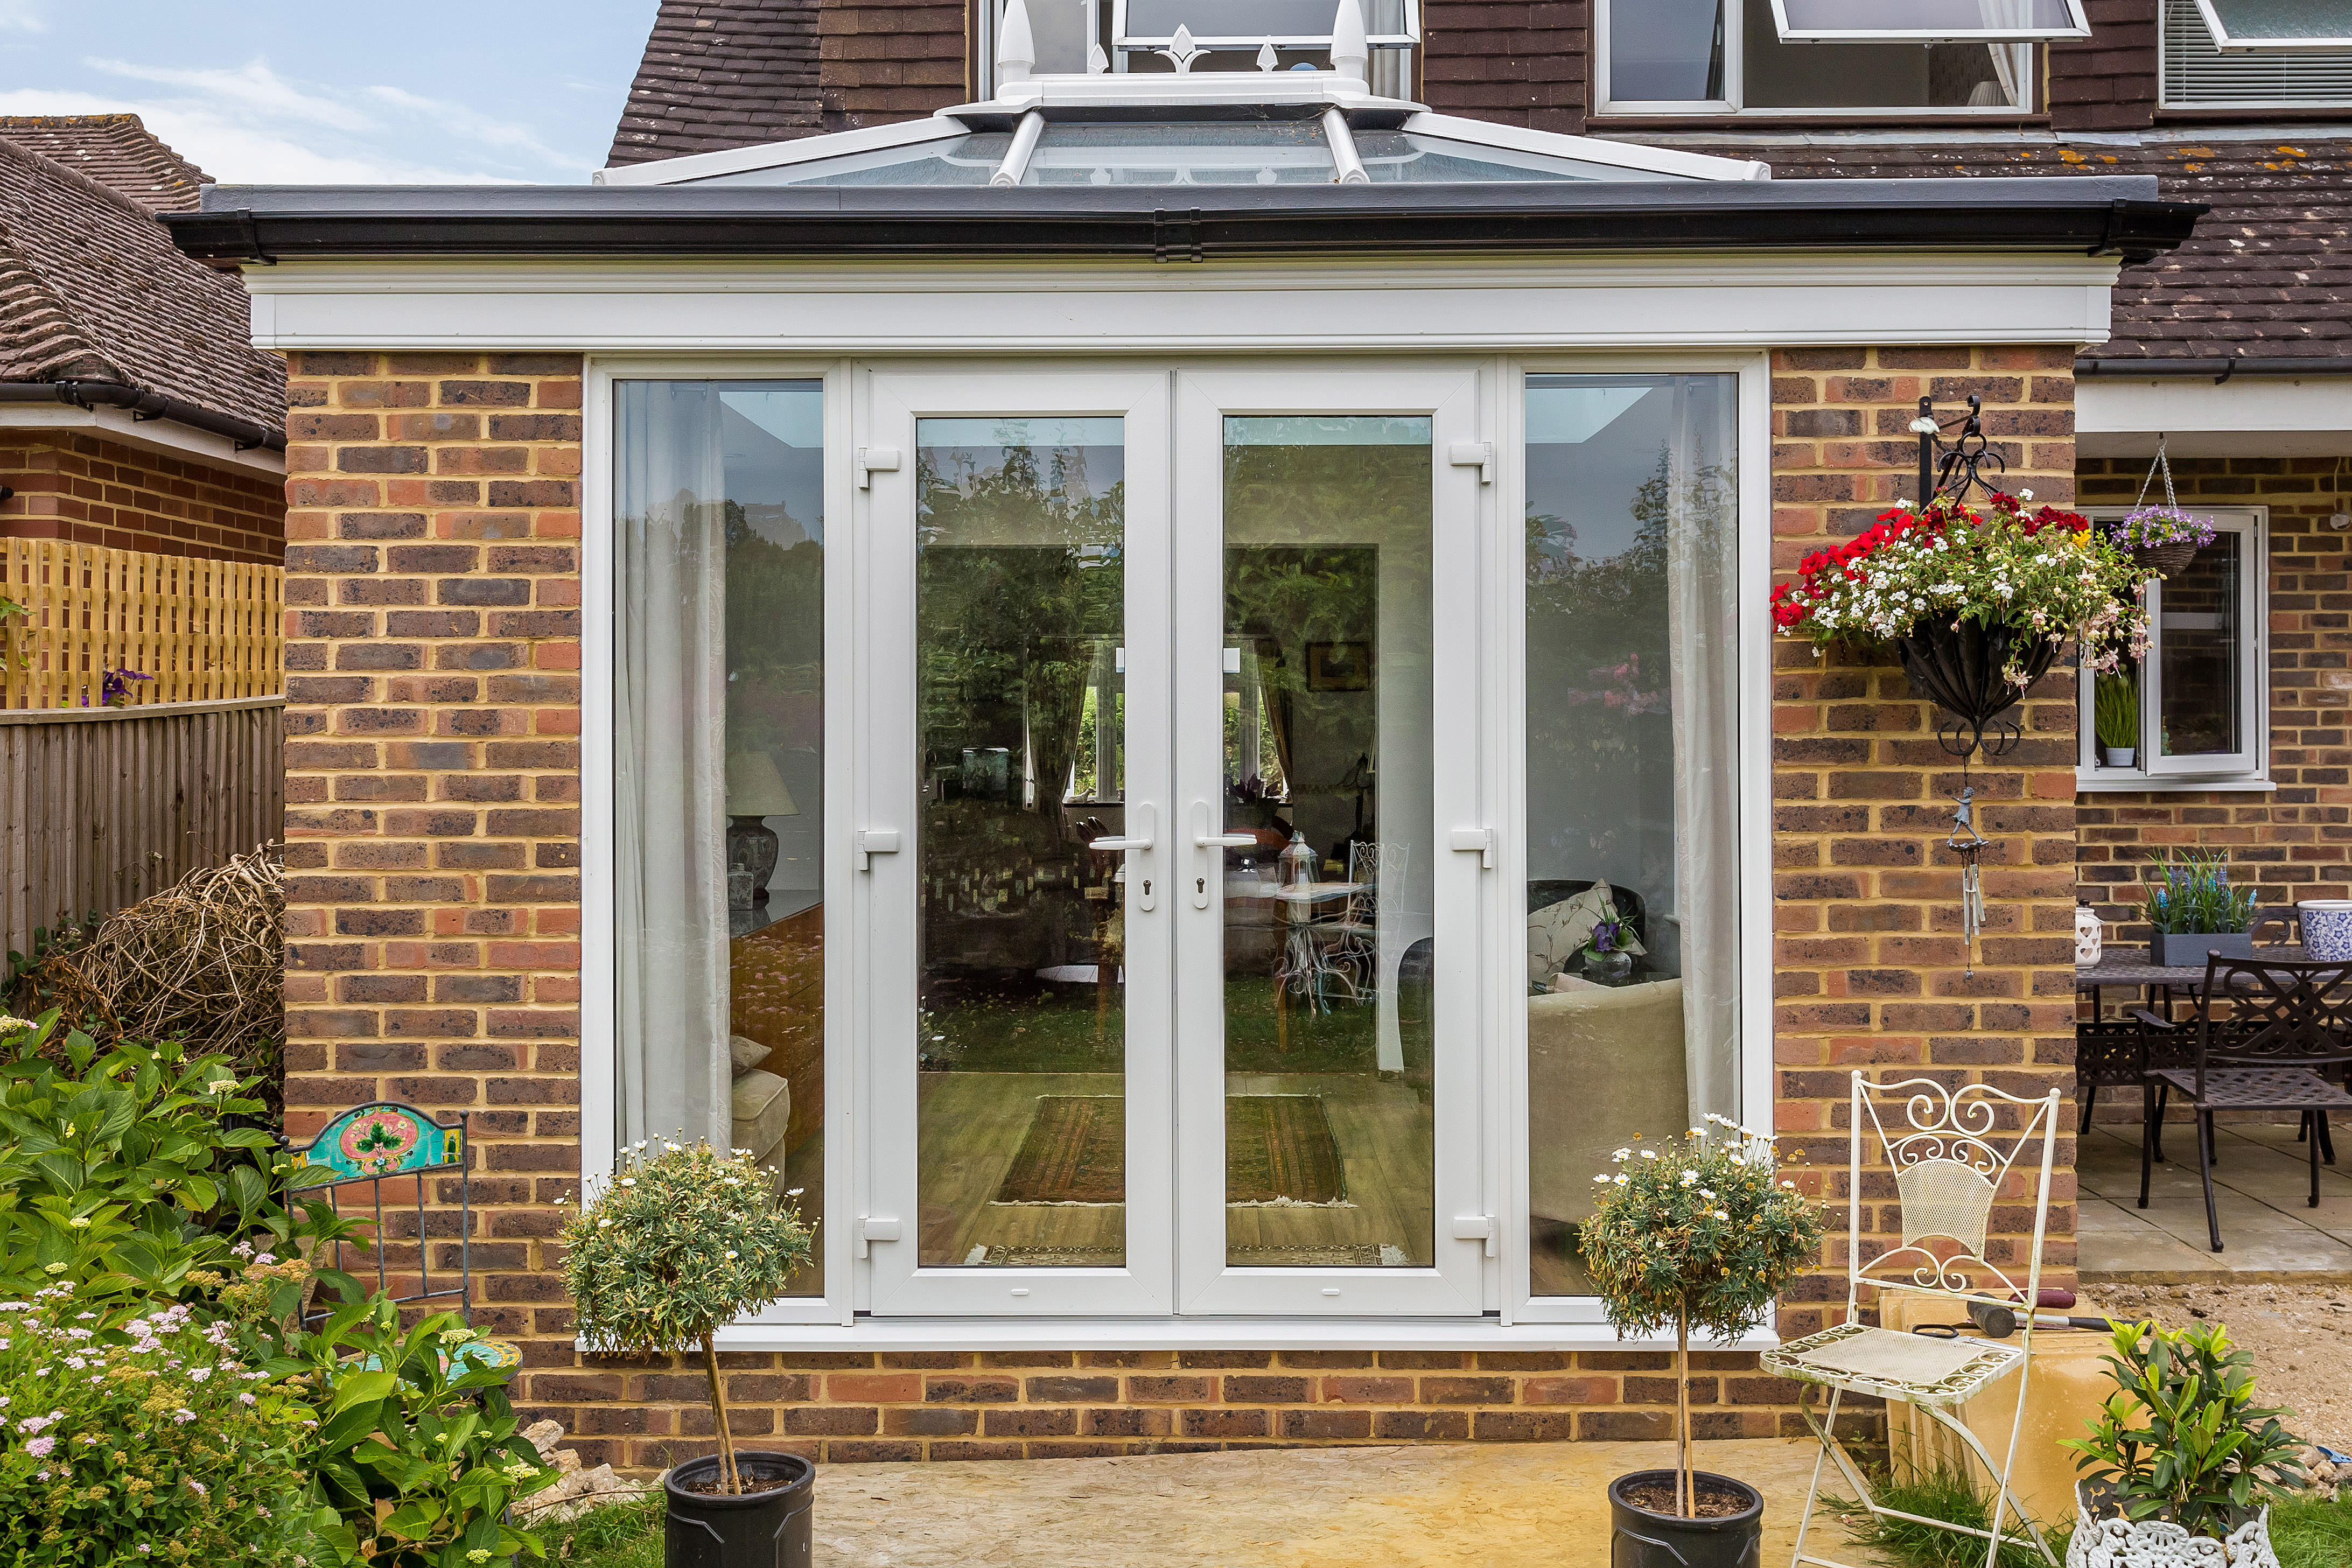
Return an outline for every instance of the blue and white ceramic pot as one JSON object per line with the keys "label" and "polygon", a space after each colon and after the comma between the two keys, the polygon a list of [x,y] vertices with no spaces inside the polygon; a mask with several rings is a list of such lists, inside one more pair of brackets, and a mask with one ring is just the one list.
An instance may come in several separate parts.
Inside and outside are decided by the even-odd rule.
{"label": "blue and white ceramic pot", "polygon": [[2312,900],[2297,902],[2296,908],[2301,925],[2305,949],[2311,959],[2321,962],[2352,962],[2352,900]]}

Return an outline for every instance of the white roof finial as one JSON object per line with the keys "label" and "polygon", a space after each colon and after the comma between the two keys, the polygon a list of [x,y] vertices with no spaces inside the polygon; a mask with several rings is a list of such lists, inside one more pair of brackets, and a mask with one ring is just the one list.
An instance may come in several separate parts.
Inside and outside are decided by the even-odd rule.
{"label": "white roof finial", "polygon": [[1333,71],[1341,78],[1368,83],[1369,47],[1363,13],[1359,0],[1339,0],[1333,27],[1330,59]]}
{"label": "white roof finial", "polygon": [[1035,62],[1035,50],[1031,25],[1024,0],[1006,0],[1000,28],[996,58],[998,83],[1003,85],[1028,81]]}

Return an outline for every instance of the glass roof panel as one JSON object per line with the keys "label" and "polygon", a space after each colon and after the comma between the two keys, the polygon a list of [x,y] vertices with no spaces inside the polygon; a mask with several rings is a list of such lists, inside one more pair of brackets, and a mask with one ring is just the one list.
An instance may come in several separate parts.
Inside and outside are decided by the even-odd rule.
{"label": "glass roof panel", "polygon": [[1446,183],[1476,184],[1557,181],[1678,181],[1685,176],[1599,163],[1523,153],[1407,132],[1359,130],[1352,136],[1370,179],[1377,183]]}
{"label": "glass roof panel", "polygon": [[986,185],[1005,156],[1011,140],[1007,132],[968,132],[904,146],[720,174],[688,183],[698,185]]}
{"label": "glass roof panel", "polygon": [[1974,38],[2025,38],[2087,33],[2079,0],[1773,0],[1782,39],[1897,37],[1949,40]]}
{"label": "glass roof panel", "polygon": [[2206,0],[2202,6],[2219,45],[2224,48],[2309,47],[2338,44],[2352,37],[2352,6],[2340,0]]}
{"label": "glass roof panel", "polygon": [[1024,185],[1111,184],[1331,184],[1337,169],[1318,120],[1172,122],[1063,122],[1047,124],[1023,178]]}

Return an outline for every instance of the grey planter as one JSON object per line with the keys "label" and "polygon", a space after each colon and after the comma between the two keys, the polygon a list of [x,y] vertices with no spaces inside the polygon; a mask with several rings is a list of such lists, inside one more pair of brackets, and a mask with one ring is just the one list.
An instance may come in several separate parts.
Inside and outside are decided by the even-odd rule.
{"label": "grey planter", "polygon": [[2252,933],[2242,931],[2225,933],[2154,933],[2151,938],[2150,963],[2160,967],[2203,967],[2210,954],[2238,958],[2252,957]]}

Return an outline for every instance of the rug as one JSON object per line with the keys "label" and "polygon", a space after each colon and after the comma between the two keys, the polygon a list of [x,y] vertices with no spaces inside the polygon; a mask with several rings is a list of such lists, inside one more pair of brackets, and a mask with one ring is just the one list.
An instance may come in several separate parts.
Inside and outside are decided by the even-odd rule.
{"label": "rug", "polygon": [[[1228,1268],[1410,1267],[1411,1259],[1402,1248],[1390,1244],[1234,1247],[1227,1248]],[[1126,1261],[1124,1247],[975,1246],[963,1261],[966,1266],[1124,1268]]]}
{"label": "rug", "polygon": [[994,1200],[1003,1204],[1119,1204],[1125,1202],[1125,1132],[1123,1096],[1038,1096],[1029,1129]]}
{"label": "rug", "polygon": [[1229,1096],[1226,1100],[1227,1205],[1333,1205],[1346,1202],[1343,1167],[1319,1095],[1273,1095],[1269,1096]]}
{"label": "rug", "polygon": [[1007,1246],[975,1246],[964,1260],[965,1266],[1015,1267],[1069,1267],[1125,1268],[1126,1258],[1124,1247]]}

